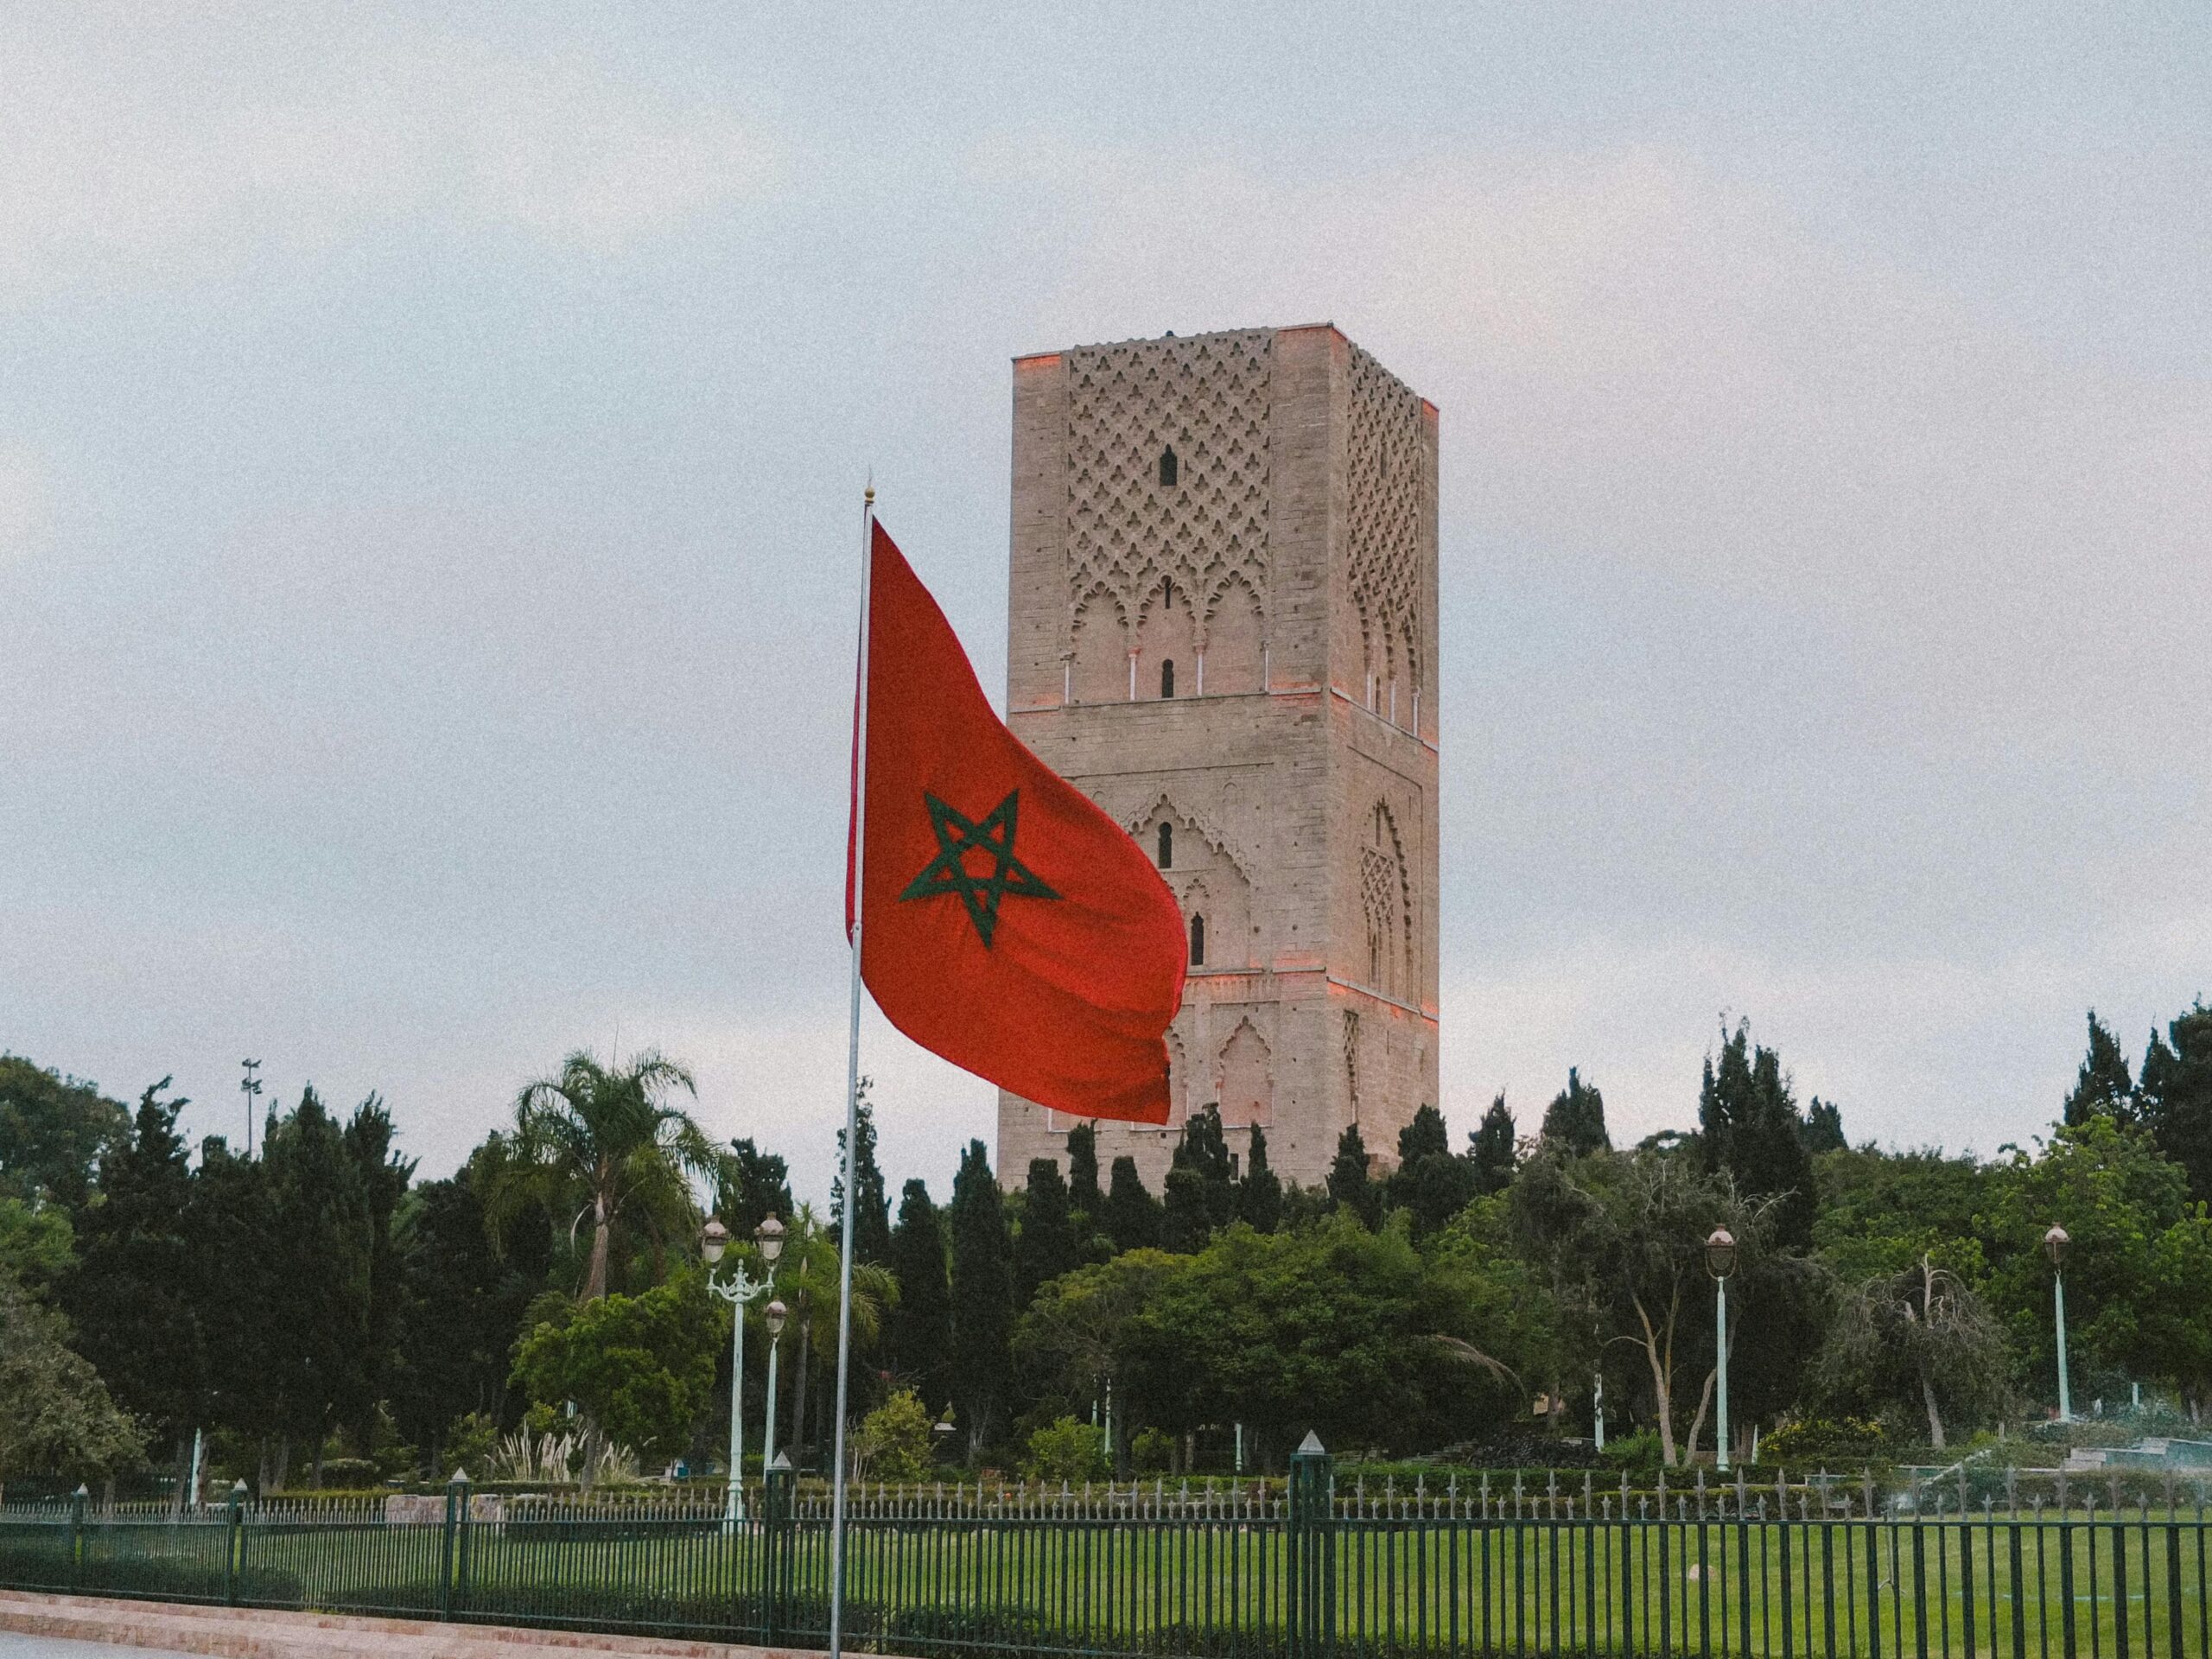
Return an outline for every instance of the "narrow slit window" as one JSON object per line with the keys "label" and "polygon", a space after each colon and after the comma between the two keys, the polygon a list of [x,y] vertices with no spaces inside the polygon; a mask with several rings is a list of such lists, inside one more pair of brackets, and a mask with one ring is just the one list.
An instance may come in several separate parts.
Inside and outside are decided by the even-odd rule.
{"label": "narrow slit window", "polygon": [[1179,466],[1178,459],[1171,446],[1163,448],[1158,465],[1159,481],[1162,487],[1176,487],[1179,482]]}
{"label": "narrow slit window", "polygon": [[1163,660],[1160,673],[1160,696],[1164,699],[1173,699],[1175,696],[1175,664],[1172,658]]}
{"label": "narrow slit window", "polygon": [[1191,918],[1189,964],[1193,967],[1204,965],[1205,955],[1205,922],[1203,914],[1195,914]]}
{"label": "narrow slit window", "polygon": [[1157,828],[1157,861],[1160,869],[1173,868],[1173,838],[1172,823],[1163,822]]}

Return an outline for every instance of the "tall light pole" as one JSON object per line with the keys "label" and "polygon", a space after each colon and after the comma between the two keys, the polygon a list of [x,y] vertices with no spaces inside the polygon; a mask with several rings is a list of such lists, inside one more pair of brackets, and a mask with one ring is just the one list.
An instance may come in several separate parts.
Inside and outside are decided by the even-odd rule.
{"label": "tall light pole", "polygon": [[1717,1468],[1725,1472],[1730,1466],[1730,1430],[1728,1408],[1728,1334],[1726,1285],[1737,1263],[1738,1243],[1726,1227],[1716,1227],[1706,1241],[1705,1252],[1708,1271],[1716,1284]]}
{"label": "tall light pole", "polygon": [[766,1413],[764,1428],[763,1468],[765,1472],[775,1454],[779,1340],[787,1316],[786,1306],[779,1300],[772,1300],[764,1311],[764,1321],[771,1343],[767,1377]]}
{"label": "tall light pole", "polygon": [[246,1109],[245,1152],[249,1160],[252,1156],[254,1122],[258,1096],[262,1093],[262,1084],[257,1075],[261,1062],[257,1059],[246,1059],[240,1062],[244,1074],[239,1086],[245,1097]]}
{"label": "tall light pole", "polygon": [[2054,1271],[2054,1296],[2059,1420],[2062,1423],[2072,1421],[2068,1366],[2063,1274],[2063,1261],[2070,1240],[2063,1227],[2054,1224],[2044,1235],[2043,1246]]}
{"label": "tall light pole", "polygon": [[728,1278],[717,1281],[710,1271],[726,1252],[730,1235],[717,1217],[710,1218],[702,1231],[702,1252],[709,1268],[708,1288],[733,1308],[733,1362],[728,1490],[725,1521],[732,1525],[745,1519],[742,1495],[742,1393],[744,1372],[743,1349],[746,1309],[769,1286],[782,1247],[785,1228],[772,1214],[764,1220],[755,1235],[768,1276],[756,1281],[747,1276],[741,1262]]}

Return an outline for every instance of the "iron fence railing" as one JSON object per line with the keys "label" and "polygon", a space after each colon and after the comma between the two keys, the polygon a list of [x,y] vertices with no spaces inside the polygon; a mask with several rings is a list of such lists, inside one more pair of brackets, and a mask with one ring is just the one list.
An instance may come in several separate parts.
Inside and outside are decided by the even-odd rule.
{"label": "iron fence railing", "polygon": [[[1196,1655],[1278,1659],[1455,1653],[1720,1659],[2212,1659],[2204,1490],[2161,1480],[2032,1492],[1955,1480],[1885,1490],[1872,1477],[1605,1486],[1581,1477],[1371,1486],[1337,1482],[1325,1453],[1298,1457],[1287,1485],[855,1490],[849,1493],[844,1631],[855,1648],[919,1655]],[[587,1503],[474,1493],[461,1482],[434,1502],[232,1504],[186,1512],[153,1505],[15,1505],[0,1511],[0,1584],[10,1588],[656,1634],[800,1648],[827,1640],[830,1524],[825,1494],[798,1492],[781,1475],[750,1496],[742,1522],[696,1498]]]}

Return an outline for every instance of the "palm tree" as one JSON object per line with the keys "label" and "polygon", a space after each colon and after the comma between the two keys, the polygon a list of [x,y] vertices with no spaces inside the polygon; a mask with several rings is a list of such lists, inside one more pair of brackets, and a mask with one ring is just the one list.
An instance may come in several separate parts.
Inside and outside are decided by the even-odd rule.
{"label": "palm tree", "polygon": [[[838,1241],[820,1221],[810,1205],[800,1205],[791,1228],[778,1274],[779,1293],[789,1306],[797,1344],[792,1432],[789,1440],[795,1458],[804,1450],[811,1359],[816,1353],[836,1353],[842,1266]],[[856,1351],[872,1346],[880,1333],[884,1310],[898,1301],[898,1287],[893,1276],[879,1265],[856,1262],[854,1266],[852,1332]]]}
{"label": "palm tree", "polygon": [[493,1183],[494,1211],[509,1213],[528,1197],[582,1198],[569,1231],[572,1238],[588,1214],[593,1230],[588,1267],[579,1300],[596,1300],[607,1291],[611,1236],[617,1221],[627,1215],[638,1217],[658,1244],[671,1225],[688,1221],[696,1206],[690,1184],[692,1176],[711,1179],[719,1166],[718,1153],[697,1122],[667,1098],[678,1089],[696,1096],[693,1077],[683,1066],[651,1050],[619,1066],[603,1065],[586,1051],[569,1054],[557,1077],[531,1082],[518,1094],[511,1154]]}

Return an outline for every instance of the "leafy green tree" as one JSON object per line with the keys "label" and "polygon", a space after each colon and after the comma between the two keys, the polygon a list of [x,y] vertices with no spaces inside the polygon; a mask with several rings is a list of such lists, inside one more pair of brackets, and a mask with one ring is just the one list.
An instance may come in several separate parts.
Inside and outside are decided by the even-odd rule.
{"label": "leafy green tree", "polygon": [[1007,1399],[1012,1330],[1015,1315],[1009,1244],[1000,1192],[991,1171],[984,1142],[971,1141],[956,1177],[950,1211],[950,1283],[953,1335],[951,1389],[957,1419],[967,1430],[971,1457],[990,1440]]}
{"label": "leafy green tree", "polygon": [[694,1174],[710,1179],[719,1173],[719,1157],[696,1122],[667,1101],[676,1090],[696,1095],[695,1083],[687,1069],[650,1051],[620,1067],[606,1066],[580,1050],[569,1055],[558,1076],[530,1083],[517,1097],[512,1161],[498,1173],[487,1198],[495,1223],[502,1223],[530,1199],[557,1204],[573,1197],[591,1219],[592,1243],[579,1300],[590,1300],[607,1293],[613,1236],[618,1225],[634,1221],[657,1250],[693,1236],[697,1218],[687,1178]]}
{"label": "leafy green tree", "polygon": [[1173,1268],[1135,1322],[1132,1336],[1137,1395],[1147,1417],[1167,1430],[1186,1433],[1209,1422],[1242,1421],[1264,1457],[1285,1454],[1311,1428],[1326,1443],[1402,1447],[1457,1430],[1462,1438],[1488,1414],[1464,1389],[1468,1369],[1487,1373],[1489,1363],[1465,1325],[1465,1302],[1448,1277],[1429,1269],[1400,1225],[1374,1234],[1342,1211],[1322,1228],[1268,1236],[1234,1225]]}
{"label": "leafy green tree", "polygon": [[0,1479],[33,1474],[96,1480],[140,1466],[145,1452],[141,1432],[127,1413],[117,1407],[93,1367],[67,1345],[67,1323],[60,1313],[35,1300],[10,1273],[0,1272]]}
{"label": "leafy green tree", "polygon": [[1977,1216],[1987,1201],[1988,1175],[1975,1159],[1929,1150],[1887,1152],[1871,1147],[1837,1150],[1819,1156],[1816,1177],[1823,1205],[1815,1225],[1815,1250],[1840,1283],[1848,1285],[1906,1274],[1925,1255],[1976,1287],[1986,1278],[1987,1266],[1980,1242]]}
{"label": "leafy green tree", "polygon": [[31,1200],[43,1194],[74,1211],[86,1201],[96,1165],[109,1145],[125,1130],[129,1116],[122,1104],[102,1096],[93,1083],[60,1075],[20,1056],[0,1053],[0,1196]]}
{"label": "leafy green tree", "polygon": [[1923,1414],[1932,1446],[1946,1446],[1946,1411],[1952,1423],[1970,1426],[1999,1414],[2005,1403],[2007,1357],[2002,1325],[1979,1296],[1958,1276],[1925,1255],[1913,1268],[1860,1281],[1846,1290],[1819,1368],[1831,1393],[1874,1404],[1886,1419],[1901,1423]]}
{"label": "leafy green tree", "polygon": [[1273,1233],[1281,1228],[1284,1202],[1282,1185],[1269,1166],[1264,1128],[1255,1123],[1251,1128],[1245,1168],[1236,1186],[1235,1217],[1261,1233]]}
{"label": "leafy green tree", "polygon": [[1474,1189],[1478,1195],[1489,1195],[1504,1191],[1513,1180],[1518,1160],[1516,1122],[1501,1090],[1470,1137],[1466,1160],[1472,1167]]}
{"label": "leafy green tree", "polygon": [[2141,1116],[2161,1151],[2187,1173],[2191,1196],[2199,1202],[2212,1203],[2212,1011],[2200,1001],[2169,1024],[2166,1040],[2153,1033],[2139,1076]]}
{"label": "leafy green tree", "polygon": [[1746,1200],[1775,1199],[1774,1240],[1777,1249],[1809,1249],[1817,1207],[1813,1166],[1802,1122],[1774,1050],[1751,1046],[1747,1021],[1740,1021],[1733,1034],[1725,1034],[1718,1065],[1709,1055],[1705,1063],[1700,1100],[1700,1146],[1706,1173],[1726,1172]]}
{"label": "leafy green tree", "polygon": [[0,1197],[0,1270],[10,1274],[31,1294],[44,1301],[77,1266],[75,1236],[67,1212],[57,1205]]}
{"label": "leafy green tree", "polygon": [[1098,1428],[1071,1415],[1064,1415],[1031,1433],[1023,1465],[1024,1477],[1031,1479],[1071,1483],[1104,1479],[1112,1472]]}
{"label": "leafy green tree", "polygon": [[1385,1185],[1389,1205],[1407,1211],[1416,1239],[1426,1239],[1443,1229],[1477,1194],[1477,1174],[1471,1162],[1452,1154],[1446,1122],[1434,1106],[1423,1103],[1398,1138],[1399,1162]]}
{"label": "leafy green tree", "polygon": [[1601,1092],[1593,1085],[1582,1084],[1577,1068],[1570,1067],[1567,1086],[1548,1105],[1540,1130],[1541,1142],[1558,1147],[1569,1156],[1585,1156],[1611,1148]]}
{"label": "leafy green tree", "polygon": [[1119,1254],[1106,1262],[1090,1264],[1049,1283],[1023,1312],[1015,1330],[1012,1348],[1029,1382],[1042,1397],[1078,1414],[1111,1398],[1116,1403],[1116,1435],[1126,1440],[1129,1419],[1135,1323],[1183,1261],[1155,1249],[1139,1248]]}
{"label": "leafy green tree", "polygon": [[1816,1095],[1812,1097],[1806,1112],[1802,1137],[1807,1154],[1816,1159],[1826,1153],[1845,1149],[1847,1144],[1841,1122],[1840,1107],[1833,1103],[1824,1102]]}
{"label": "leafy green tree", "polygon": [[688,1446],[692,1424],[712,1403],[717,1353],[728,1339],[719,1329],[725,1317],[706,1293],[701,1274],[689,1270],[637,1296],[606,1294],[567,1312],[563,1319],[539,1323],[518,1345],[514,1374],[533,1400],[553,1408],[572,1400],[592,1425],[616,1443],[654,1461],[676,1457]]}
{"label": "leafy green tree", "polygon": [[1326,1179],[1327,1193],[1337,1208],[1360,1219],[1371,1230],[1380,1224],[1382,1191],[1370,1177],[1370,1156],[1357,1122],[1347,1126],[1340,1136]]}
{"label": "leafy green tree", "polygon": [[2158,1374],[2171,1378],[2190,1405],[2193,1420],[2201,1418],[2208,1404],[2212,1404],[2212,1304],[2204,1294],[2204,1287],[2212,1284],[2212,1217],[2198,1205],[2160,1233],[2153,1250],[2152,1268],[2158,1288],[2142,1325],[2146,1353]]}
{"label": "leafy green tree", "polygon": [[898,1221],[893,1232],[888,1266],[898,1284],[898,1300],[888,1318],[889,1347],[894,1374],[907,1381],[931,1410],[942,1410],[950,1399],[951,1300],[943,1220],[922,1179],[909,1179],[904,1185]]}
{"label": "leafy green tree", "polygon": [[[1772,1205],[1754,1208],[1741,1198],[1726,1173],[1700,1174],[1683,1159],[1643,1153],[1626,1159],[1592,1161],[1591,1170],[1562,1172],[1562,1184],[1581,1195],[1573,1247],[1588,1261],[1592,1282],[1605,1300],[1608,1337],[1628,1344],[1643,1360],[1664,1461],[1673,1467],[1694,1449],[1713,1382],[1713,1296],[1705,1255],[1707,1240],[1715,1227],[1726,1227],[1738,1243],[1738,1275],[1750,1281],[1772,1241]],[[1677,1439],[1685,1369],[1705,1378],[1687,1443]],[[1732,1326],[1743,1319],[1746,1299],[1731,1295]]]}
{"label": "leafy green tree", "polygon": [[2091,1008],[2088,1014],[2088,1048],[2074,1088],[2064,1103],[2061,1120],[2067,1125],[2076,1125],[2094,1116],[2107,1116],[2122,1122],[2133,1122],[2138,1115],[2135,1086],[2124,1053],[2116,1037]]}
{"label": "leafy green tree", "polygon": [[[880,1264],[888,1258],[890,1242],[890,1217],[887,1185],[877,1160],[877,1137],[871,1103],[866,1096],[871,1080],[863,1077],[856,1109],[858,1133],[855,1153],[855,1183],[857,1194],[855,1250],[855,1262]],[[837,1130],[838,1174],[832,1178],[831,1230],[841,1235],[844,1215],[843,1166],[845,1130]]]}
{"label": "leafy green tree", "polygon": [[2161,1154],[2148,1132],[2094,1116],[2079,1125],[2061,1127],[2035,1155],[2017,1148],[1986,1178],[1990,1192],[1980,1224],[1991,1266],[1986,1294],[2005,1326],[2019,1385],[2032,1399],[2056,1397],[2052,1275],[2041,1242],[2051,1224],[2062,1224],[2071,1239],[2064,1266],[2069,1357],[2075,1382],[2155,1373],[2160,1355],[2152,1331],[2159,1299],[2167,1293],[2159,1269],[2159,1237],[2190,1213],[2188,1185],[2184,1170]]}
{"label": "leafy green tree", "polygon": [[1215,1230],[1228,1224],[1236,1209],[1230,1157],[1217,1108],[1211,1103],[1185,1121],[1181,1138],[1173,1155],[1163,1196],[1163,1240],[1169,1249],[1189,1254],[1200,1249]]}
{"label": "leafy green tree", "polygon": [[1026,1307],[1040,1286],[1079,1265],[1082,1258],[1071,1214],[1068,1189],[1056,1159],[1045,1158],[1032,1160],[1013,1249],[1014,1305]]}
{"label": "leafy green tree", "polygon": [[86,1205],[77,1236],[79,1260],[64,1300],[78,1331],[77,1349],[97,1370],[120,1406],[143,1421],[162,1446],[188,1456],[192,1433],[206,1421],[208,1355],[200,1329],[188,1215],[194,1186],[186,1147],[175,1125],[184,1098],[163,1099],[170,1080],[165,1077],[143,1092],[131,1122],[112,1140],[101,1165],[99,1201]]}
{"label": "leafy green tree", "polygon": [[732,1140],[728,1152],[721,1155],[716,1180],[715,1211],[735,1239],[750,1240],[756,1235],[762,1222],[772,1215],[786,1222],[795,1212],[785,1159],[760,1150],[749,1137]]}
{"label": "leafy green tree", "polygon": [[1103,1229],[1117,1252],[1158,1247],[1161,1240],[1163,1222],[1160,1203],[1145,1186],[1131,1155],[1116,1156],[1111,1167],[1111,1185],[1104,1205]]}
{"label": "leafy green tree", "polygon": [[906,1484],[920,1481],[928,1476],[931,1465],[932,1419],[918,1395],[911,1389],[896,1391],[865,1417],[854,1438],[851,1451],[854,1479]]}

